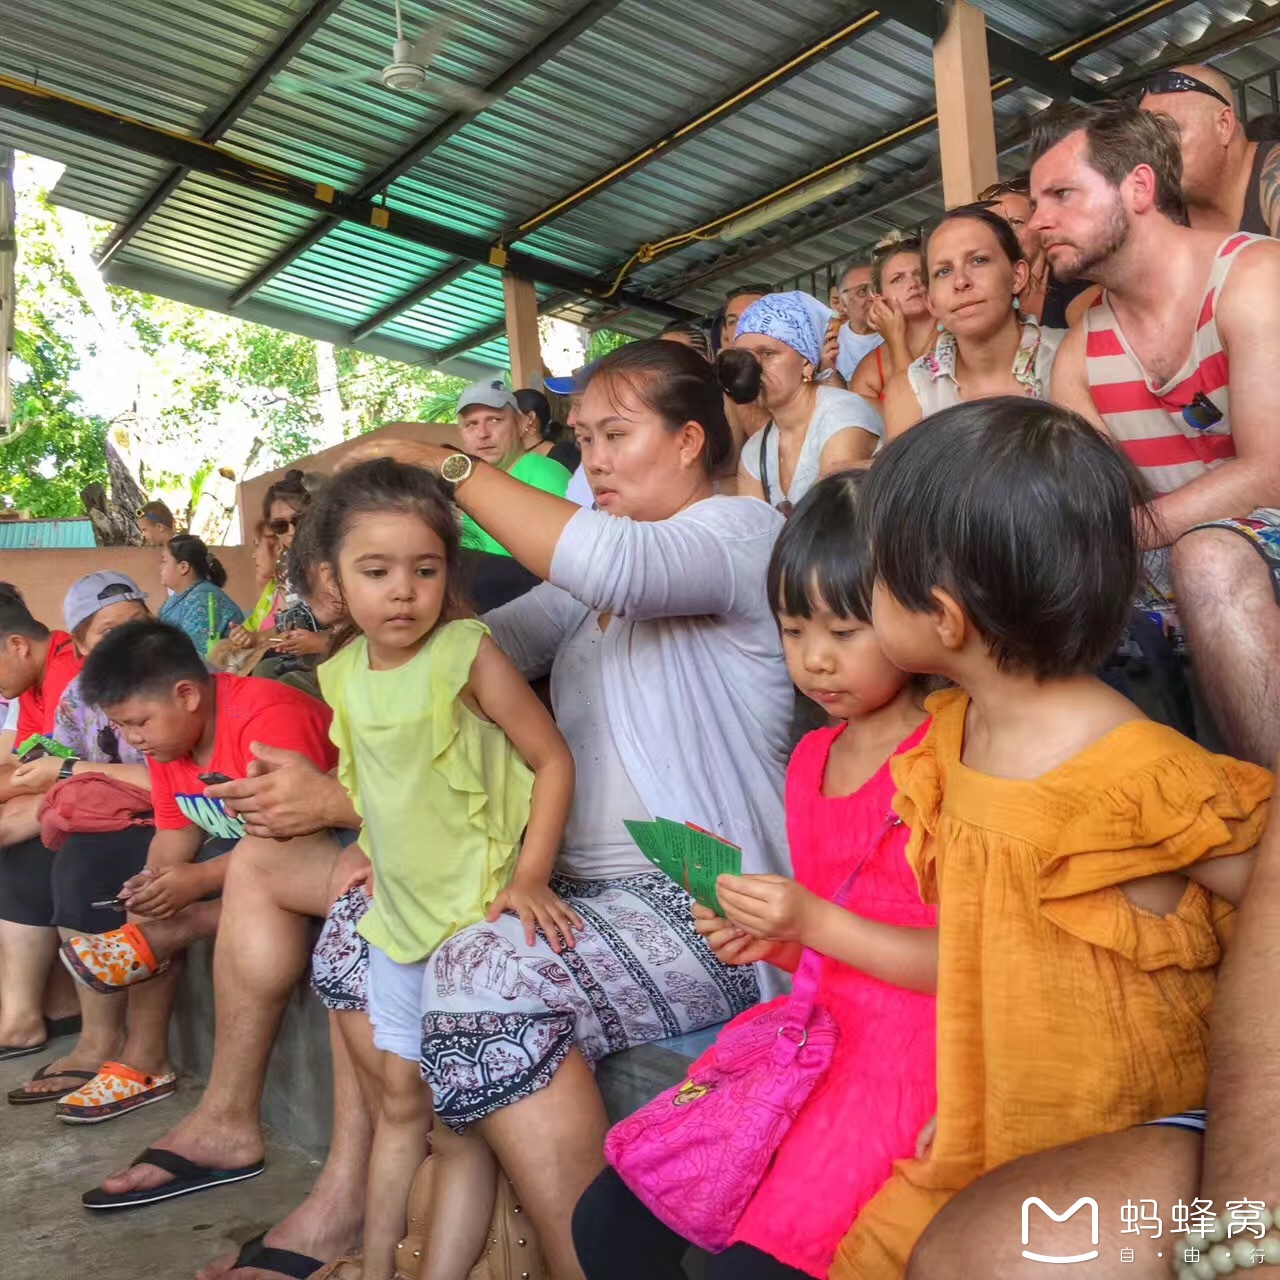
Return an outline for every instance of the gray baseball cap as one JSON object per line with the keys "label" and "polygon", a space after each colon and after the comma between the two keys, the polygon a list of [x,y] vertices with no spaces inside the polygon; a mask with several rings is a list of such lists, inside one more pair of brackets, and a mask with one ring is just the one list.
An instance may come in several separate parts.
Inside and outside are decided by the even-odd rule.
{"label": "gray baseball cap", "polygon": [[473,381],[464,391],[458,401],[459,414],[471,405],[481,405],[496,409],[511,408],[519,412],[518,403],[514,394],[501,379]]}
{"label": "gray baseball cap", "polygon": [[129,576],[114,571],[96,571],[81,578],[70,587],[65,600],[64,608],[65,626],[72,632],[102,609],[123,602],[145,602],[148,597]]}

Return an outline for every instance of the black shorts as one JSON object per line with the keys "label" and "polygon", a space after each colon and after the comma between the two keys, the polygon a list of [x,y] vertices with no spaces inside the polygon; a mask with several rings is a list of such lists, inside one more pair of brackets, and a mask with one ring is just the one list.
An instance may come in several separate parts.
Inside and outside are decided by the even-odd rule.
{"label": "black shorts", "polygon": [[33,926],[55,925],[85,933],[104,932],[120,926],[125,920],[120,911],[91,908],[92,902],[114,898],[124,882],[144,868],[154,828],[142,825],[117,832],[69,834],[57,854],[52,853],[36,838],[0,850],[0,920]]}
{"label": "black shorts", "polygon": [[54,858],[52,881],[52,922],[57,926],[85,934],[101,933],[120,927],[125,921],[124,913],[117,910],[92,908],[91,903],[114,898],[125,881],[143,870],[155,830],[150,826],[139,826],[112,833],[70,833]]}

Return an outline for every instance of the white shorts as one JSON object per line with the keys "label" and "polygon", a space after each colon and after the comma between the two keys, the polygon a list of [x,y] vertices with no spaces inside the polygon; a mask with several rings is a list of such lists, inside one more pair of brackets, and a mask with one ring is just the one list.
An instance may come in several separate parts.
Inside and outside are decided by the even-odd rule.
{"label": "white shorts", "polygon": [[421,1062],[423,1037],[422,1021],[423,984],[427,961],[404,965],[395,961],[379,948],[369,944],[368,1011],[377,1048],[416,1063]]}

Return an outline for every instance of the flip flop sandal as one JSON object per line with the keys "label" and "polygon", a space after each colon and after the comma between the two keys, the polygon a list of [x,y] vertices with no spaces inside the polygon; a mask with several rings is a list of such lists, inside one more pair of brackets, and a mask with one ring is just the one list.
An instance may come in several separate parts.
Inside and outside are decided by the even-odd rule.
{"label": "flip flop sandal", "polygon": [[37,1045],[31,1046],[0,1046],[0,1061],[4,1061],[38,1054],[47,1050],[48,1046],[48,1040]]}
{"label": "flip flop sandal", "polygon": [[144,1074],[122,1063],[108,1061],[86,1085],[68,1093],[54,1113],[59,1120],[74,1124],[93,1124],[102,1122],[172,1096],[176,1089],[176,1074],[171,1072],[160,1075]]}
{"label": "flip flop sandal", "polygon": [[98,1187],[82,1194],[82,1206],[95,1210],[129,1209],[248,1180],[263,1173],[266,1166],[265,1159],[249,1165],[228,1169],[214,1169],[200,1166],[177,1153],[161,1148],[146,1148],[129,1167],[145,1164],[153,1166],[173,1175],[172,1180],[156,1187],[112,1194]]}
{"label": "flip flop sandal", "polygon": [[306,1280],[325,1265],[323,1261],[286,1249],[278,1248],[265,1244],[266,1231],[241,1246],[231,1271],[252,1268],[285,1276],[292,1280]]}
{"label": "flip flop sandal", "polygon": [[[81,1086],[74,1086],[64,1089],[48,1091],[30,1091],[24,1086],[8,1091],[7,1100],[12,1105],[26,1105],[44,1102],[56,1102],[75,1092]],[[79,1069],[54,1069],[54,1063],[49,1063],[36,1072],[28,1083],[32,1083],[57,1078],[69,1078],[88,1082],[94,1079],[96,1073]]]}
{"label": "flip flop sandal", "polygon": [[61,945],[60,954],[64,964],[78,981],[101,993],[109,994],[150,979],[167,970],[169,961],[159,961],[137,925],[128,924],[103,934],[73,936]]}

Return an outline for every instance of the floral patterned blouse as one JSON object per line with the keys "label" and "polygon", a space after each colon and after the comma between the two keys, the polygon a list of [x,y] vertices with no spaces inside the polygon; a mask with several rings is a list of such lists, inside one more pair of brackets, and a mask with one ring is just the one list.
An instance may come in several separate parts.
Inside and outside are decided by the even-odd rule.
{"label": "floral patterned blouse", "polygon": [[[907,377],[925,416],[962,403],[963,398],[956,375],[957,341],[953,334],[944,330],[939,336],[932,350],[916,360],[908,368]],[[1020,341],[1011,372],[1028,397],[1040,399],[1047,398],[1053,361],[1066,330],[1045,328],[1028,318],[1023,321]]]}

